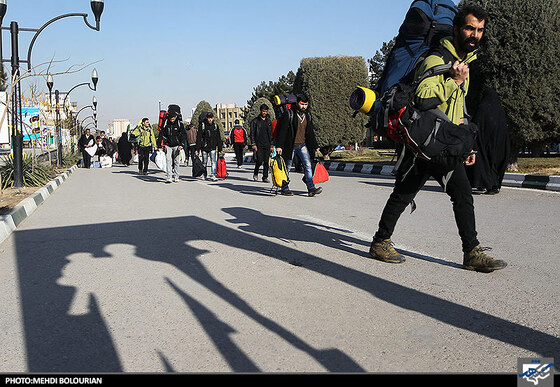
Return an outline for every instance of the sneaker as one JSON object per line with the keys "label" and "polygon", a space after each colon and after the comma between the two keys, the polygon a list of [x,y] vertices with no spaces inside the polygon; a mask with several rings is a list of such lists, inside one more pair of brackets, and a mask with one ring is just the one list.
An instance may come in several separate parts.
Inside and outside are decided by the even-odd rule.
{"label": "sneaker", "polygon": [[281,190],[280,193],[281,195],[288,196],[293,196],[293,193],[288,189],[284,189],[286,190]]}
{"label": "sneaker", "polygon": [[505,268],[508,264],[504,261],[495,259],[487,255],[484,251],[492,249],[488,247],[482,247],[479,245],[469,252],[464,252],[463,263],[463,267],[468,270],[472,270],[482,272],[486,272],[488,273],[497,270]]}
{"label": "sneaker", "polygon": [[214,176],[211,176],[207,179],[209,180],[213,182],[219,181],[218,180],[218,178]]}
{"label": "sneaker", "polygon": [[173,180],[173,182],[179,182],[179,177],[174,177]]}
{"label": "sneaker", "polygon": [[169,179],[166,179],[165,183],[168,184],[172,183],[172,179],[168,178]]}
{"label": "sneaker", "polygon": [[271,181],[267,178],[263,177],[262,180],[263,182],[268,183]]}
{"label": "sneaker", "polygon": [[320,187],[316,187],[318,188],[314,188],[308,191],[308,196],[312,197],[313,196],[320,194],[322,192],[322,188]]}
{"label": "sneaker", "polygon": [[253,175],[253,179],[254,181],[258,181],[258,175]]}
{"label": "sneaker", "polygon": [[381,240],[374,238],[370,246],[369,253],[373,258],[384,262],[391,263],[402,263],[405,261],[405,257],[397,252],[393,246],[393,242],[389,239]]}

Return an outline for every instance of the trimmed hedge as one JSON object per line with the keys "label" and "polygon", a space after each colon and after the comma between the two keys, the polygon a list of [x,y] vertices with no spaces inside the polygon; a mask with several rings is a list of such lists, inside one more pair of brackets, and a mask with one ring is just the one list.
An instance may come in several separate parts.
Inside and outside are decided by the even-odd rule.
{"label": "trimmed hedge", "polygon": [[317,140],[323,154],[329,153],[339,142],[345,145],[362,142],[366,134],[367,117],[363,115],[353,116],[354,111],[349,107],[349,97],[357,86],[369,87],[367,66],[364,57],[333,56],[326,57],[305,58],[301,61],[294,87],[296,92],[302,92],[308,96],[310,101],[310,111],[313,117]]}

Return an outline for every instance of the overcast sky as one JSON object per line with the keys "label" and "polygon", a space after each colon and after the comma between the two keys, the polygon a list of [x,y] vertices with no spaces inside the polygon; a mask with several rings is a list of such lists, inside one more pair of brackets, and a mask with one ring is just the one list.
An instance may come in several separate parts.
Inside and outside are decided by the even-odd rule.
{"label": "overcast sky", "polygon": [[[243,106],[250,97],[254,87],[262,81],[274,81],[291,70],[296,71],[302,58],[308,57],[345,55],[369,58],[387,41],[394,37],[410,5],[411,0],[284,0],[280,1],[232,0],[203,1],[199,0],[106,0],[99,32],[89,29],[80,16],[62,19],[48,26],[39,36],[33,48],[31,62],[34,67],[54,59],[51,71],[62,72],[71,67],[87,66],[81,71],[54,77],[54,88],[64,93],[77,84],[90,81],[92,69],[96,69],[99,75],[98,89],[95,93],[86,86],[75,89],[69,97],[81,107],[90,105],[93,95],[97,97],[99,126],[104,129],[114,119],[129,119],[134,123],[145,116],[156,122],[159,100],[165,106],[172,103],[181,105],[185,118],[201,99],[214,106],[219,103],[232,103]],[[21,28],[38,28],[54,17],[68,13],[87,13],[89,22],[94,22],[89,0],[7,0],[7,13],[3,21],[4,28],[15,20]],[[20,31],[20,59],[25,60],[33,33]],[[11,55],[10,32],[2,30],[3,58],[8,60]],[[42,92],[48,92],[44,76],[30,78]],[[44,74],[47,66],[40,66],[34,71]],[[30,86],[24,83],[23,92],[28,92]]]}

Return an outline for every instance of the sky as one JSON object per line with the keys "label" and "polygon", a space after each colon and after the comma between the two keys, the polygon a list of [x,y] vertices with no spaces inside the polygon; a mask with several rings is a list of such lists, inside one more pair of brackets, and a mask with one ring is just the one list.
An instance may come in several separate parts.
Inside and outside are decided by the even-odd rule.
{"label": "sky", "polygon": [[[144,116],[157,123],[160,100],[164,108],[171,103],[181,106],[184,117],[189,117],[192,109],[203,99],[213,106],[220,103],[244,106],[251,96],[254,87],[264,81],[274,81],[291,71],[296,72],[302,58],[330,56],[361,56],[365,60],[372,57],[382,44],[395,36],[412,0],[287,0],[278,1],[246,0],[105,0],[99,31],[88,28],[81,17],[63,18],[46,27],[38,36],[30,56],[34,76],[26,78],[22,84],[22,92],[29,94],[31,87],[48,94],[46,83],[47,64],[52,61],[49,72],[62,74],[54,76],[54,89],[65,93],[78,84],[91,81],[92,69],[97,69],[99,80],[96,92],[85,86],[74,89],[68,98],[80,107],[91,105],[93,96],[97,99],[99,129],[106,129],[113,119],[128,119],[134,124]],[[7,0],[7,11],[1,26],[8,27],[13,20],[22,28],[37,29],[53,18],[68,13],[87,13],[89,23],[95,24],[89,0]],[[24,61],[34,32],[19,31],[19,58]],[[2,30],[2,55],[5,61],[11,57],[10,32]],[[82,112],[80,118],[88,117]],[[22,71],[28,68],[23,63]]]}

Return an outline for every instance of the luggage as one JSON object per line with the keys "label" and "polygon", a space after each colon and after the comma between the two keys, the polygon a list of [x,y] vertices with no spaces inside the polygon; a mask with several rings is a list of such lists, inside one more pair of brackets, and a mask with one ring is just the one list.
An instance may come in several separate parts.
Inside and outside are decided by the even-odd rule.
{"label": "luggage", "polygon": [[453,20],[458,10],[453,0],[417,0],[413,1],[399,30],[395,44],[389,55],[381,77],[374,88],[378,95],[382,94],[409,74],[415,67],[417,63],[421,62],[429,49],[439,45],[440,40],[444,37],[453,35]]}
{"label": "luggage", "polygon": [[272,177],[272,183],[274,187],[282,188],[284,184],[287,185],[289,181],[288,176],[286,165],[284,160],[281,155],[277,155],[270,159],[270,170]]}
{"label": "luggage", "polygon": [[313,183],[315,184],[325,182],[329,180],[329,175],[327,170],[323,164],[319,162],[316,165],[313,177]]}
{"label": "luggage", "polygon": [[194,156],[193,159],[192,171],[192,175],[193,177],[197,177],[202,176],[205,172],[206,169],[201,160],[198,156]]}
{"label": "luggage", "polygon": [[161,131],[165,123],[167,116],[167,111],[164,110],[160,110],[159,114],[158,125],[158,131]]}
{"label": "luggage", "polygon": [[220,155],[217,160],[217,177],[220,178],[226,178],[228,174],[227,173],[227,168],[224,156],[222,155]]}

